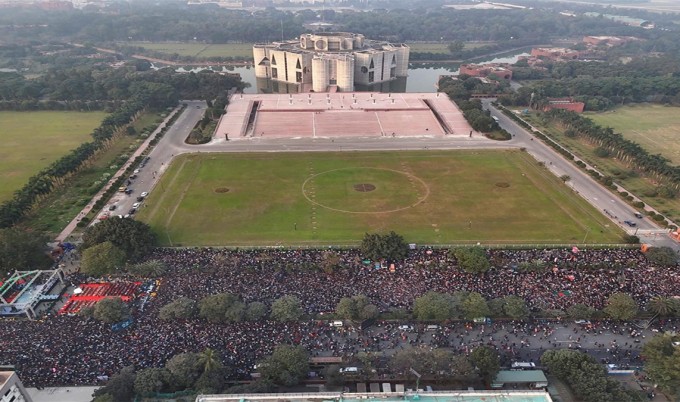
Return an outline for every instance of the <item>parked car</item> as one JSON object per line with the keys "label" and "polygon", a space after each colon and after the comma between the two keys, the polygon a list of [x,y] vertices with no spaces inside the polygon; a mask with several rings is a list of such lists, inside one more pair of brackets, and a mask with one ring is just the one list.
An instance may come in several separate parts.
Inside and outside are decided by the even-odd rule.
{"label": "parked car", "polygon": [[135,202],[132,206],[133,209],[138,209],[141,204],[141,202]]}
{"label": "parked car", "polygon": [[139,195],[136,199],[137,202],[139,202],[143,201],[144,197],[140,196]]}
{"label": "parked car", "polygon": [[135,208],[131,208],[128,212],[127,216],[128,215],[134,215],[136,211],[136,209]]}
{"label": "parked car", "polygon": [[110,205],[108,209],[110,211],[114,211],[117,207],[114,203],[113,205]]}
{"label": "parked car", "polygon": [[133,191],[133,189],[129,188],[124,191],[126,195],[127,194],[128,195],[132,193]]}
{"label": "parked car", "polygon": [[143,197],[143,198],[148,196],[148,192],[143,192],[139,195],[142,197]]}

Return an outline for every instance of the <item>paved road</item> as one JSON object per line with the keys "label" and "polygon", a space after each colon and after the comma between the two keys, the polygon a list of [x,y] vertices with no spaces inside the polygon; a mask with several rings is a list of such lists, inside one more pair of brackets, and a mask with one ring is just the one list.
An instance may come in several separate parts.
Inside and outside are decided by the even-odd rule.
{"label": "paved road", "polygon": [[[184,101],[188,106],[182,113],[171,127],[169,127],[164,136],[149,154],[149,159],[144,168],[140,168],[136,178],[130,181],[129,188],[133,190],[131,194],[117,193],[107,205],[116,204],[116,210],[113,214],[125,215],[131,212],[134,203],[138,202],[137,198],[144,192],[150,192],[175,155],[186,152],[192,147],[183,143],[184,139],[202,117],[207,107],[204,101]],[[141,206],[143,207],[143,200]]]}
{"label": "paved road", "polygon": [[[495,108],[486,100],[483,106],[498,118],[500,125],[513,135],[513,139],[508,142],[512,145],[518,145],[527,149],[537,160],[545,162],[547,168],[557,176],[567,175],[571,177],[568,184],[572,189],[611,219],[611,221],[629,233],[638,235],[644,242],[658,246],[667,246],[680,249],[679,245],[666,234],[667,230],[659,228],[656,224],[647,218],[639,219],[634,216],[636,210],[605,188],[582,170],[556,152],[550,147],[534,137],[511,119]],[[627,220],[636,223],[636,228],[630,227],[623,222]]]}
{"label": "paved road", "polygon": [[[188,106],[172,127],[168,129],[164,137],[150,154],[150,160],[131,184],[134,191],[129,197],[118,195],[113,201],[122,215],[128,212],[141,192],[150,192],[174,156],[185,153],[204,152],[291,152],[417,150],[493,149],[524,148],[539,161],[543,161],[548,169],[557,176],[568,175],[572,179],[567,183],[572,189],[609,217],[612,222],[631,234],[637,234],[644,242],[659,246],[666,245],[680,250],[678,243],[669,238],[662,230],[647,218],[639,219],[634,216],[634,209],[614,195],[569,161],[562,157],[492,106],[489,101],[484,101],[484,106],[499,119],[499,124],[514,136],[510,141],[501,142],[489,140],[480,136],[472,137],[460,136],[405,138],[376,137],[333,138],[264,139],[260,138],[230,140],[216,139],[208,144],[200,145],[188,145],[184,141],[189,132],[201,118],[206,106],[204,101],[184,101]],[[625,220],[634,221],[637,226],[633,228],[623,224]],[[596,226],[588,230],[600,230]]]}

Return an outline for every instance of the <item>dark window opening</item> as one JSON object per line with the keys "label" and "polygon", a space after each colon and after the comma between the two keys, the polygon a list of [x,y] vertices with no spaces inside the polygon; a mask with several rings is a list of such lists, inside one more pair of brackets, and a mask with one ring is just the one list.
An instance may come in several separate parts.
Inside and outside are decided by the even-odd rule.
{"label": "dark window opening", "polygon": [[272,68],[272,78],[278,78],[278,69],[276,68]]}
{"label": "dark window opening", "polygon": [[370,72],[369,74],[368,81],[369,82],[374,82],[374,72]]}
{"label": "dark window opening", "polygon": [[296,72],[296,81],[297,83],[301,83],[302,81],[302,73],[300,72]]}

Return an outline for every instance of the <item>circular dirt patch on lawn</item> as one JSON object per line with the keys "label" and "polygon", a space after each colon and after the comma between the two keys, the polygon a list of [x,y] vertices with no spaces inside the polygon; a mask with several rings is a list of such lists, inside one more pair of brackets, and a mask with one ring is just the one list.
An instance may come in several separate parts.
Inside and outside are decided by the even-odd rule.
{"label": "circular dirt patch on lawn", "polygon": [[230,191],[230,189],[225,187],[217,187],[219,188],[215,188],[214,191],[216,193],[226,193]]}
{"label": "circular dirt patch on lawn", "polygon": [[356,184],[353,186],[354,190],[355,190],[359,192],[368,192],[373,191],[376,189],[375,185],[367,183],[363,183],[361,184]]}
{"label": "circular dirt patch on lawn", "polygon": [[502,188],[506,188],[510,187],[510,184],[506,182],[500,182],[495,184],[496,186]]}
{"label": "circular dirt patch on lawn", "polygon": [[303,196],[312,204],[337,212],[366,214],[379,213],[390,213],[412,208],[422,203],[429,195],[430,189],[423,180],[407,172],[384,168],[370,167],[348,167],[329,170],[310,176],[302,185]]}

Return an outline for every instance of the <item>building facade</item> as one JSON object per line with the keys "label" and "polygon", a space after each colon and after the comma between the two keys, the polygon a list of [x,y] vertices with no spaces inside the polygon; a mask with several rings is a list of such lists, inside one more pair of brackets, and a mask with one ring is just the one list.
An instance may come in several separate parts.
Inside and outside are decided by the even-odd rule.
{"label": "building facade", "polygon": [[490,64],[462,64],[459,69],[460,74],[468,75],[474,77],[480,77],[508,81],[512,79],[512,70],[506,65],[492,63]]}
{"label": "building facade", "polygon": [[0,402],[33,402],[30,396],[24,387],[16,373],[12,371],[0,371]]}
{"label": "building facade", "polygon": [[254,45],[253,50],[256,77],[269,79],[299,86],[301,92],[321,92],[334,91],[349,92],[354,91],[354,85],[371,85],[386,82],[407,76],[408,69],[409,49],[407,45],[365,39],[361,34],[339,32],[337,33],[327,33],[305,34],[296,40]]}

